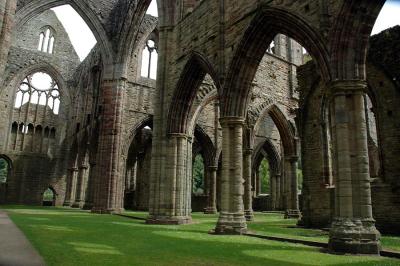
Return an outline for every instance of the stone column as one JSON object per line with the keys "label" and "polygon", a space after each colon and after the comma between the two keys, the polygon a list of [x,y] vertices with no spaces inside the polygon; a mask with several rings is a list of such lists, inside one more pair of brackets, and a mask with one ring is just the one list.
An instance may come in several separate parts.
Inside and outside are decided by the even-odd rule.
{"label": "stone column", "polygon": [[276,182],[276,193],[275,191],[276,199],[276,206],[275,210],[281,210],[282,208],[282,204],[281,187],[281,176],[280,174],[276,174],[275,176]]}
{"label": "stone column", "polygon": [[286,194],[286,207],[285,218],[294,218],[298,219],[302,216],[299,209],[298,192],[297,169],[297,165],[298,157],[296,156],[293,156],[285,158],[285,162]]}
{"label": "stone column", "polygon": [[121,156],[122,114],[123,101],[125,96],[126,79],[111,79],[109,80],[104,80],[101,87],[103,107],[102,118],[100,127],[100,131],[98,151],[98,162],[96,174],[94,205],[92,212],[99,213],[120,213],[123,209],[124,183],[120,160]]}
{"label": "stone column", "polygon": [[215,233],[220,234],[241,234],[247,232],[247,226],[244,214],[243,197],[244,192],[243,183],[244,183],[243,176],[243,131],[244,119],[233,117],[220,118],[220,122],[222,127],[222,165],[221,188],[221,206],[219,218],[215,229]]}
{"label": "stone column", "polygon": [[68,169],[67,183],[66,186],[66,194],[63,206],[71,206],[71,202],[73,190],[74,174],[74,168],[72,168]]}
{"label": "stone column", "polygon": [[252,221],[254,217],[252,206],[252,200],[253,198],[252,193],[251,176],[252,162],[252,158],[253,150],[251,149],[245,149],[243,152],[243,178],[245,183],[244,184],[244,210],[245,216],[247,221]]}
{"label": "stone column", "polygon": [[270,172],[270,196],[271,206],[271,210],[275,210],[276,208],[276,175]]}
{"label": "stone column", "polygon": [[79,167],[78,174],[77,182],[76,195],[76,199],[73,205],[71,206],[74,208],[81,208],[84,206],[85,202],[85,196],[87,184],[87,179],[88,165],[84,164],[83,164]]}
{"label": "stone column", "polygon": [[155,193],[151,189],[150,206],[150,212],[146,223],[153,224],[186,224],[191,222],[191,166],[192,162],[191,155],[191,141],[186,134],[170,134],[168,139],[167,156],[165,159],[165,178],[158,180],[161,183],[150,184],[153,186],[157,185],[160,187],[156,190],[160,193]]}
{"label": "stone column", "polygon": [[95,162],[91,162],[90,164],[89,162],[89,172],[87,184],[86,188],[85,199],[84,203],[82,208],[86,210],[91,210],[93,207],[94,186],[94,175],[96,167],[96,163]]}
{"label": "stone column", "polygon": [[217,212],[216,204],[217,184],[217,173],[218,167],[216,166],[211,166],[208,168],[209,174],[209,178],[208,201],[208,205],[204,212],[206,214],[216,214]]}
{"label": "stone column", "polygon": [[74,167],[70,169],[71,177],[71,184],[70,203],[69,207],[70,206],[74,205],[76,198],[77,179],[78,177],[78,168],[76,167]]}
{"label": "stone column", "polygon": [[366,121],[364,109],[364,97],[366,86],[366,82],[362,81],[337,81],[332,84],[331,91],[333,95],[331,104],[332,138],[334,149],[334,164],[336,177],[335,202],[335,217],[331,225],[329,244],[330,249],[336,252],[371,254],[379,254],[381,248],[380,241],[380,234],[375,227],[375,222],[372,216],[371,191],[370,184]]}

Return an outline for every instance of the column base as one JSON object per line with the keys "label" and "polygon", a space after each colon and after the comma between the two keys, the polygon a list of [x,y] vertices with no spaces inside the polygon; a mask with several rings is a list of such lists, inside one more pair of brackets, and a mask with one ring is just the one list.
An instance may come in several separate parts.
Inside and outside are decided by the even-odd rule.
{"label": "column base", "polygon": [[124,210],[123,208],[117,209],[108,209],[96,207],[93,207],[91,210],[92,213],[101,214],[119,214],[123,212]]}
{"label": "column base", "polygon": [[218,212],[216,208],[214,207],[208,207],[204,209],[204,214],[217,214]]}
{"label": "column base", "polygon": [[297,210],[289,209],[285,211],[285,215],[284,218],[287,219],[299,219],[301,218],[301,214],[300,210]]}
{"label": "column base", "polygon": [[379,231],[375,228],[375,221],[372,219],[361,220],[359,219],[355,219],[335,218],[332,224],[330,232],[329,244],[329,248],[332,252],[341,253],[362,254],[379,255],[381,250],[380,235]]}
{"label": "column base", "polygon": [[244,213],[246,220],[247,221],[253,221],[254,219],[254,214],[253,210],[245,210]]}
{"label": "column base", "polygon": [[65,201],[63,204],[64,207],[70,207],[71,204],[70,201]]}
{"label": "column base", "polygon": [[80,208],[80,202],[76,202],[72,203],[71,207],[74,208]]}
{"label": "column base", "polygon": [[192,219],[190,216],[186,216],[182,217],[176,216],[170,217],[172,216],[149,216],[146,220],[146,224],[163,225],[179,225],[188,224],[192,223]]}
{"label": "column base", "polygon": [[82,209],[85,210],[92,210],[93,208],[93,204],[91,203],[87,203],[87,202],[83,205]]}
{"label": "column base", "polygon": [[247,228],[246,219],[243,213],[236,214],[230,213],[220,213],[220,215],[215,229],[212,233],[216,234],[231,235],[241,235],[247,233]]}

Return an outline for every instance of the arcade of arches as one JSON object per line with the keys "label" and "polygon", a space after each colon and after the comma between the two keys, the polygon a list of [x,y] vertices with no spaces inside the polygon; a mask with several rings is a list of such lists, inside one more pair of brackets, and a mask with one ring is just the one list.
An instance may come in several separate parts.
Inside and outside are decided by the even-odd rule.
{"label": "arcade of arches", "polygon": [[[148,224],[183,224],[191,222],[191,211],[219,214],[215,234],[244,234],[254,211],[283,211],[286,218],[299,219],[298,224],[307,227],[330,227],[330,250],[341,252],[376,254],[380,253],[380,232],[400,234],[400,109],[399,26],[370,37],[371,30],[385,1],[351,0],[330,1],[252,0],[240,1],[190,0],[158,1],[159,18],[146,14],[150,0],[114,1],[79,0],[0,0],[0,165],[0,203],[68,206],[90,210],[96,213],[120,213],[125,209],[148,211]],[[81,62],[63,26],[51,8],[68,3],[82,16],[98,42],[85,59]]]}

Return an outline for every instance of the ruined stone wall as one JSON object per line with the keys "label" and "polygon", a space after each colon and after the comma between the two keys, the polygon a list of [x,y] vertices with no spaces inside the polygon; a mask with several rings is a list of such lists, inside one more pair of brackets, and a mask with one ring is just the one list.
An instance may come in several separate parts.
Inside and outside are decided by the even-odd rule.
{"label": "ruined stone wall", "polygon": [[[0,130],[1,139],[0,152],[7,155],[12,159],[14,167],[13,176],[9,179],[7,195],[7,202],[14,203],[41,204],[43,192],[50,187],[56,192],[56,204],[62,204],[65,192],[65,179],[66,175],[65,160],[67,156],[66,130],[69,123],[65,123],[69,115],[71,101],[70,94],[70,84],[66,81],[72,77],[73,73],[80,62],[69,40],[67,33],[52,11],[47,11],[30,20],[15,33],[8,59],[4,82],[0,91],[1,97],[0,116],[1,124],[7,125]],[[18,120],[17,111],[14,107],[15,95],[20,83],[26,76],[36,72],[47,72],[58,84],[61,95],[60,113],[55,116],[51,110],[45,110],[38,105],[38,114],[47,113],[43,118],[31,112],[22,121]],[[55,136],[51,139],[47,139],[43,136],[21,135],[28,146],[22,147],[13,147],[9,144],[12,137],[11,126],[13,122],[29,124],[31,122],[36,129],[38,125],[55,129]],[[39,35],[42,29],[47,26],[51,26],[55,34],[54,53],[50,54],[38,51]],[[39,140],[31,140],[36,137],[44,138],[41,150],[37,146]],[[22,107],[22,111],[25,107],[32,107],[33,103]],[[36,143],[34,148],[32,142]]]}

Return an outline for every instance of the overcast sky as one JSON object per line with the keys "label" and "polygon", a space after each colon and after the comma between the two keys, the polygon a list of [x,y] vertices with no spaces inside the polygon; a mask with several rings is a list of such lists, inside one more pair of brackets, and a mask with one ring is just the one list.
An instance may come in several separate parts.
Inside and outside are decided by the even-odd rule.
{"label": "overcast sky", "polygon": [[[72,7],[68,5],[66,5],[53,8],[53,9],[61,22],[64,26],[68,34],[75,49],[81,60],[85,58],[96,43],[96,39],[87,25],[84,21]],[[400,0],[388,0],[382,10],[374,27],[372,34],[378,33],[387,28],[400,24]],[[147,12],[149,14],[154,16],[158,15],[156,1],[153,0]]]}

